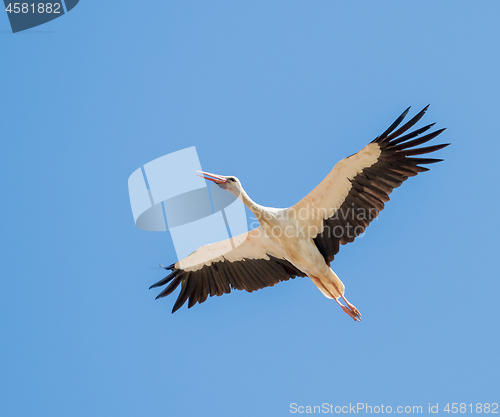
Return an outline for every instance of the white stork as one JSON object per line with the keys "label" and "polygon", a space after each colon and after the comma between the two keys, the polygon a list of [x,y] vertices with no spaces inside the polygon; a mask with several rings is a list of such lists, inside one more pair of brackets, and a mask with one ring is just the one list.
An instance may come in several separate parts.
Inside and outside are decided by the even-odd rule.
{"label": "white stork", "polygon": [[419,121],[427,110],[428,106],[395,131],[408,112],[409,108],[382,134],[357,153],[340,161],[319,185],[304,198],[292,207],[281,209],[266,207],[256,203],[249,197],[236,177],[224,176],[201,172],[205,178],[237,196],[250,210],[260,222],[260,226],[246,234],[230,239],[201,247],[187,257],[165,268],[172,271],[168,276],[154,284],[150,288],[162,286],[170,283],[156,298],[161,298],[170,294],[182,283],[182,288],[171,313],[176,311],[189,299],[188,307],[204,302],[210,296],[221,295],[235,289],[251,292],[292,278],[308,276],[324,295],[335,300],[347,314],[356,321],[360,321],[362,315],[345,297],[345,286],[329,266],[342,245],[354,241],[377,216],[389,199],[389,194],[409,177],[416,176],[419,172],[428,171],[423,165],[438,162],[443,159],[413,157],[440,150],[450,144],[444,144],[415,148],[439,135],[444,129],[415,138],[432,127],[434,123],[405,134],[412,127]]}

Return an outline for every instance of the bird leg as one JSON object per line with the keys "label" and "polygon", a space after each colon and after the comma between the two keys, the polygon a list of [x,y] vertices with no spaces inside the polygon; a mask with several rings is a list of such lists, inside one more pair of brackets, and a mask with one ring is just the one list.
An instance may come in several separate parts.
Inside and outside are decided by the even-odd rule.
{"label": "bird leg", "polygon": [[346,303],[349,308],[350,309],[351,309],[353,313],[361,319],[361,315],[362,316],[358,309],[346,299],[344,295],[342,294],[341,296],[342,298]]}
{"label": "bird leg", "polygon": [[[326,297],[335,299],[335,300],[343,310],[347,314],[356,321],[361,321],[361,315],[355,306],[350,303],[344,296],[339,288],[334,283],[335,291],[328,290],[323,284],[320,279],[312,275],[309,275],[314,283]],[[342,297],[346,303],[347,307],[340,302],[338,298]],[[340,297],[338,295],[336,294],[340,294]]]}
{"label": "bird leg", "polygon": [[342,295],[341,294],[342,299],[347,303],[347,306],[344,306],[336,297],[335,299],[336,301],[346,314],[347,314],[356,321],[361,321],[361,315],[355,306],[348,302],[346,298]]}

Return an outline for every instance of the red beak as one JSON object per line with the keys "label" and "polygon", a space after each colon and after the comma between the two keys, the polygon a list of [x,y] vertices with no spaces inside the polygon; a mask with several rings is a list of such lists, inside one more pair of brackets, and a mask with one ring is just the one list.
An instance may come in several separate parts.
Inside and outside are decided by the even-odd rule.
{"label": "red beak", "polygon": [[228,181],[224,178],[218,175],[200,171],[195,171],[203,175],[198,175],[199,177],[212,181],[217,184],[222,184],[227,182]]}

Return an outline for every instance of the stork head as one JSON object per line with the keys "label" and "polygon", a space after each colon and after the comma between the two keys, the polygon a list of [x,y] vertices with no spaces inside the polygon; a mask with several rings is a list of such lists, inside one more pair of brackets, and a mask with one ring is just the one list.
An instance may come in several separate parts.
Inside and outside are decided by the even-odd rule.
{"label": "stork head", "polygon": [[239,179],[233,176],[223,176],[200,171],[196,171],[202,175],[198,175],[203,178],[211,181],[218,185],[221,188],[230,192],[238,197],[241,192],[242,188]]}

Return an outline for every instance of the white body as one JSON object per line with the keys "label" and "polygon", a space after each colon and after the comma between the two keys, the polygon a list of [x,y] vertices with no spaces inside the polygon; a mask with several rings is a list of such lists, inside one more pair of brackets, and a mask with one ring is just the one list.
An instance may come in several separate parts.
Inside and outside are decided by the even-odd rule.
{"label": "white body", "polygon": [[326,297],[337,299],[344,294],[345,288],[342,282],[325,261],[323,257],[314,243],[312,237],[306,233],[308,223],[297,219],[292,215],[290,209],[277,209],[262,207],[260,223],[266,238],[272,241],[282,257],[290,262],[298,269],[304,272],[313,282]]}

